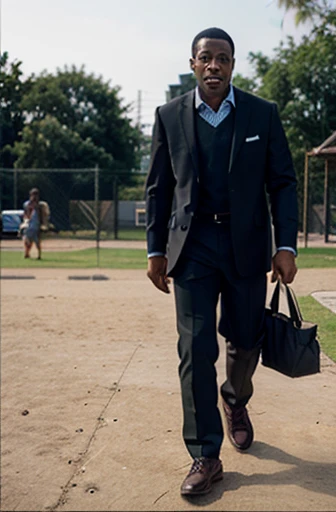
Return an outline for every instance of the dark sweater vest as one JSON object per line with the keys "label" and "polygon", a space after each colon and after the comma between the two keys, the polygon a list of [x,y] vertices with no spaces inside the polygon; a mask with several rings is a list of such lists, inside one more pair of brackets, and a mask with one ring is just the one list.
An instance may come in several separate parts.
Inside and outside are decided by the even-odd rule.
{"label": "dark sweater vest", "polygon": [[199,115],[196,115],[196,129],[198,142],[200,166],[199,199],[197,213],[220,213],[229,212],[229,201],[228,178],[229,163],[234,127],[234,108],[230,113],[215,129]]}

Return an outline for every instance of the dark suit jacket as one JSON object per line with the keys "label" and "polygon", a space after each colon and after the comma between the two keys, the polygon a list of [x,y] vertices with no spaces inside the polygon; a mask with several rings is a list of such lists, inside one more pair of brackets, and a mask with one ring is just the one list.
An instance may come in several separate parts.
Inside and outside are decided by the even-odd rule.
{"label": "dark suit jacket", "polygon": [[[241,276],[251,276],[269,271],[271,266],[272,244],[269,203],[271,207],[276,247],[289,246],[296,249],[297,227],[297,209],[296,180],[291,157],[284,131],[275,104],[234,88],[236,104],[235,126],[229,166],[229,189],[232,242],[237,269]],[[168,256],[168,273],[172,275],[189,231],[193,216],[197,209],[199,190],[199,163],[195,124],[194,90],[158,108],[153,133],[151,163],[146,185],[147,217],[147,236],[148,252],[162,252]]]}

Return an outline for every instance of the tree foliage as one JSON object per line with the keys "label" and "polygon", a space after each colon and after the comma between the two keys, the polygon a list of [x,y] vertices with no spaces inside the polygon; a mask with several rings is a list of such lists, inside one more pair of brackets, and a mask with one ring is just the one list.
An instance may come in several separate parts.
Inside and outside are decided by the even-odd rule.
{"label": "tree foliage", "polygon": [[[336,39],[334,35],[336,20],[331,22],[333,13],[326,12],[316,28],[298,44],[290,37],[276,49],[272,59],[259,54],[249,53],[249,60],[254,71],[253,76],[249,80],[253,82],[252,92],[267,99],[277,103],[289,142],[298,178],[299,204],[302,208],[303,188],[304,156],[306,151],[320,145],[336,128]],[[323,203],[323,174],[321,167],[321,162],[312,161],[312,175],[315,176],[311,199],[313,203]]]}
{"label": "tree foliage", "polygon": [[0,58],[0,151],[0,167],[12,167],[15,160],[15,156],[11,153],[11,149],[16,141],[20,141],[25,119],[25,115],[21,107],[22,96],[29,90],[29,81],[22,78],[23,73],[21,69],[22,63],[19,61],[9,63],[8,53],[4,53]]}
{"label": "tree foliage", "polygon": [[[2,131],[0,143],[0,167],[23,169],[61,169],[100,168],[100,199],[110,198],[113,191],[114,175],[120,174],[118,182],[121,189],[137,183],[134,170],[140,169],[142,134],[140,130],[132,125],[128,116],[129,106],[124,106],[120,94],[120,88],[103,79],[87,73],[84,68],[66,67],[53,74],[45,72],[24,79],[21,62],[9,63],[8,54],[1,56],[0,87],[1,121]],[[45,176],[40,173],[38,181],[34,173],[20,173],[20,182],[17,187],[18,205],[26,197],[27,191],[33,186],[39,186],[54,213],[62,209],[64,216],[59,222],[58,228],[69,229],[69,215],[68,208],[70,199],[92,198],[93,190],[92,173],[60,173],[52,172]],[[13,186],[7,178],[3,180],[1,192],[4,205],[12,196]],[[57,191],[57,194],[50,194],[51,190]]]}
{"label": "tree foliage", "polygon": [[322,18],[324,21],[328,20],[328,23],[334,24],[332,22],[333,13],[335,13],[335,0],[278,0],[278,6],[283,7],[287,10],[294,10],[296,14],[295,19],[296,25],[309,21],[313,22],[316,27]]}
{"label": "tree foliage", "polygon": [[103,168],[111,168],[113,161],[113,157],[101,147],[94,144],[90,137],[83,139],[78,132],[69,128],[65,125],[62,125],[57,118],[47,114],[46,117],[29,124],[24,127],[21,141],[15,143],[13,152],[17,157],[15,163],[15,167],[20,168],[70,168],[74,169],[79,168],[92,168],[98,165]]}
{"label": "tree foliage", "polygon": [[238,73],[234,76],[233,83],[234,85],[239,88],[247,92],[252,92],[255,90],[256,86],[255,80],[247,77],[244,77],[242,74]]}
{"label": "tree foliage", "polygon": [[120,91],[119,87],[113,87],[101,78],[85,72],[84,66],[79,69],[75,67],[60,69],[54,74],[43,72],[37,76],[33,75],[25,81],[22,80],[21,63],[8,64],[8,54],[2,57],[5,66],[1,72],[1,104],[5,106],[4,116],[6,121],[1,144],[2,154],[11,155],[11,162],[7,159],[15,168],[72,168],[93,167],[97,165],[103,169],[115,170],[124,169],[130,170],[139,167],[138,149],[141,138],[140,130],[132,126],[128,116],[128,107],[123,105],[119,95]]}

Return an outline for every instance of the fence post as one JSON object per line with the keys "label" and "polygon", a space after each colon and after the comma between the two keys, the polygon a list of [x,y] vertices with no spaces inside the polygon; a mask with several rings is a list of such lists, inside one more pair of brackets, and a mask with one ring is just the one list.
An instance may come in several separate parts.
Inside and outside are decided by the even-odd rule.
{"label": "fence post", "polygon": [[118,214],[118,178],[117,174],[114,178],[113,196],[114,204],[114,239],[117,240],[118,238],[119,217]]}
{"label": "fence post", "polygon": [[303,229],[304,245],[305,249],[308,245],[308,183],[309,163],[309,159],[308,154],[306,151],[305,158],[304,180],[304,195],[303,216]]}
{"label": "fence post", "polygon": [[3,176],[1,172],[0,175],[0,179],[1,177],[0,182],[0,213],[1,213],[3,208],[2,207],[2,176]]}
{"label": "fence post", "polygon": [[97,268],[101,267],[100,266],[99,252],[100,246],[99,248],[100,236],[100,221],[99,200],[99,169],[98,165],[96,165],[95,170],[95,180],[94,184],[95,206],[96,228],[96,248]]}
{"label": "fence post", "polygon": [[18,204],[17,197],[17,171],[15,168],[13,171],[13,209],[17,209],[17,202]]}
{"label": "fence post", "polygon": [[327,243],[329,242],[329,238],[330,218],[330,205],[329,182],[329,171],[328,160],[326,157],[325,164],[325,169],[324,192],[324,224],[325,222],[324,231],[324,242]]}

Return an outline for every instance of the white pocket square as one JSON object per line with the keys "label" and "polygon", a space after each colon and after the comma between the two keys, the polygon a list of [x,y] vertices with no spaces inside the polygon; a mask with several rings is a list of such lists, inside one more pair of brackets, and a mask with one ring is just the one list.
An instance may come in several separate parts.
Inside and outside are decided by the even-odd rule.
{"label": "white pocket square", "polygon": [[259,135],[255,135],[257,136],[251,137],[246,138],[246,142],[251,142],[255,141],[260,140],[260,139]]}

